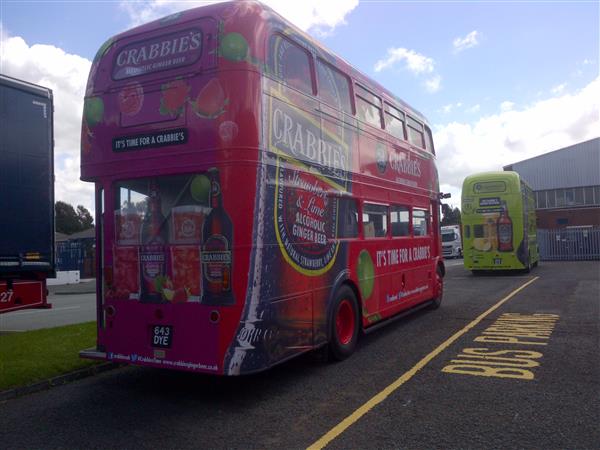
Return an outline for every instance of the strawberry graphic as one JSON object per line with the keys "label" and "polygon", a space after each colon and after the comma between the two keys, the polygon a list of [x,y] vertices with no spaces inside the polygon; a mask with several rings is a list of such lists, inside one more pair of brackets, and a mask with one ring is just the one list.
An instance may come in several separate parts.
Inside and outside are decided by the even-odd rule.
{"label": "strawberry graphic", "polygon": [[165,84],[161,87],[162,93],[160,109],[161,115],[177,115],[181,113],[188,98],[190,87],[184,80],[179,79],[172,82]]}
{"label": "strawberry graphic", "polygon": [[136,115],[141,110],[144,99],[144,94],[143,87],[137,81],[132,83],[128,84],[119,92],[118,97],[119,108],[121,113],[131,116]]}
{"label": "strawberry graphic", "polygon": [[213,78],[204,86],[197,96],[195,101],[191,102],[192,109],[193,109],[197,116],[209,119],[214,119],[225,112],[225,107],[229,101],[225,96],[225,93],[218,79],[219,78]]}

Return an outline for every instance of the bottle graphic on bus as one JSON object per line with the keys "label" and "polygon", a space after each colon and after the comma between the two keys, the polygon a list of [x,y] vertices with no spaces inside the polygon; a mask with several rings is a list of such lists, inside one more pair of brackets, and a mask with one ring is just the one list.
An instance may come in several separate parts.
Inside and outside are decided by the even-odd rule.
{"label": "bottle graphic on bus", "polygon": [[498,249],[498,251],[504,252],[508,252],[513,251],[513,226],[511,218],[509,217],[506,202],[502,202],[502,211],[497,221]]}
{"label": "bottle graphic on bus", "polygon": [[208,172],[210,183],[210,201],[211,211],[206,218],[203,225],[201,258],[202,262],[202,296],[201,303],[211,305],[233,305],[235,301],[232,290],[232,251],[233,229],[231,220],[224,208],[218,169],[212,167]]}
{"label": "bottle graphic on bus", "polygon": [[142,223],[141,230],[140,269],[141,280],[140,287],[141,291],[140,300],[143,302],[162,302],[162,297],[161,291],[157,284],[165,275],[165,248],[167,232],[165,225],[165,219],[161,210],[161,204],[160,193],[157,184],[151,180],[149,188],[147,212]]}

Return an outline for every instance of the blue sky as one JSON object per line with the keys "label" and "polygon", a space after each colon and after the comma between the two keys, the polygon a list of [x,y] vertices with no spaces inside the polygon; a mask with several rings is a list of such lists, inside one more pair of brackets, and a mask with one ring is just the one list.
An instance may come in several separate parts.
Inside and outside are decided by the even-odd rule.
{"label": "blue sky", "polygon": [[[272,0],[266,2],[363,72],[372,77],[427,116],[434,129],[442,189],[453,194],[450,204],[459,204],[460,183],[467,174],[482,170],[499,170],[505,165],[600,135],[599,28],[599,2],[532,2],[450,1],[446,2],[327,0]],[[91,187],[78,181],[79,123],[83,99],[83,90],[90,62],[99,46],[109,37],[150,19],[195,6],[201,2],[174,3],[151,1],[130,2],[24,1],[3,0],[0,6],[2,49],[0,72],[54,88],[56,103],[57,198],[93,209]]]}

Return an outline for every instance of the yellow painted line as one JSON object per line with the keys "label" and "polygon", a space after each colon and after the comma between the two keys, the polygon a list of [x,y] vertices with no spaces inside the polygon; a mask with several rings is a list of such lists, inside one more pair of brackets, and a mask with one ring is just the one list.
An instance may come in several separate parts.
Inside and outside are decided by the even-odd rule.
{"label": "yellow painted line", "polygon": [[308,450],[313,450],[322,449],[376,406],[381,403],[391,394],[406,382],[438,355],[447,348],[459,338],[477,325],[487,316],[497,309],[522,290],[538,279],[540,277],[535,277],[513,291],[452,336],[421,360],[414,366],[395,381],[365,403],[350,415],[323,436],[317,441],[308,447]]}

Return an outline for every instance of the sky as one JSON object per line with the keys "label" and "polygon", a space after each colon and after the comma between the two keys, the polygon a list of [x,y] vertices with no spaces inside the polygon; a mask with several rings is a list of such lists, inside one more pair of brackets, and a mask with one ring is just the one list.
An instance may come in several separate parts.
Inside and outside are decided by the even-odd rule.
{"label": "sky", "polygon": [[[361,71],[377,81],[425,115],[432,126],[442,192],[453,194],[447,201],[453,207],[460,206],[460,188],[465,176],[479,171],[502,170],[503,166],[600,136],[599,1],[509,1],[287,0],[265,0],[267,4]],[[55,101],[55,198],[94,211],[92,184],[79,181],[79,144],[84,92],[91,61],[99,47],[110,37],[133,27],[178,11],[211,2],[171,2],[164,0],[52,1],[0,0],[0,73],[52,88]]]}

